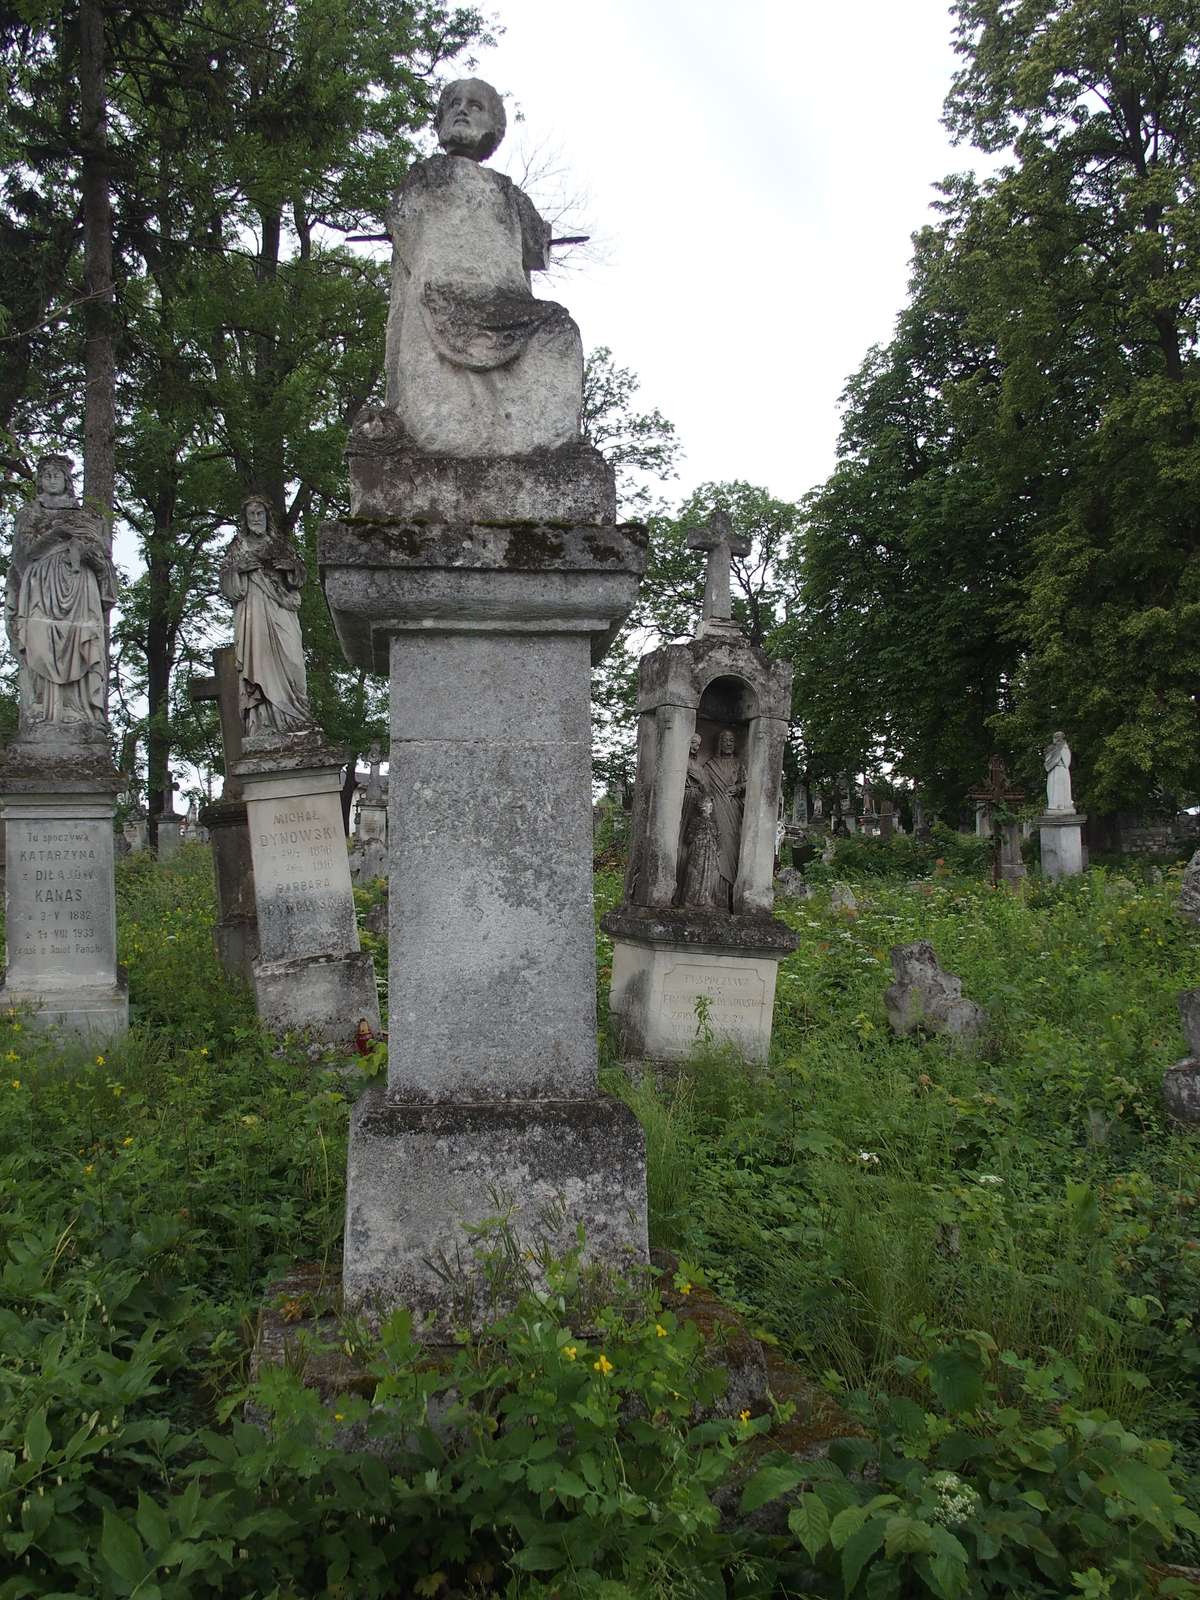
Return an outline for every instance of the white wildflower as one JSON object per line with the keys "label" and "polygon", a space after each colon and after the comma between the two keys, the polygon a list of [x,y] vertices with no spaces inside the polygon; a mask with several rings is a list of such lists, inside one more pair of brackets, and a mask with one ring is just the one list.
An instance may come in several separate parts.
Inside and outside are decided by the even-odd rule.
{"label": "white wildflower", "polygon": [[858,1158],[859,1162],[866,1166],[876,1165],[880,1165],[880,1158],[876,1153],[864,1150],[858,1152]]}
{"label": "white wildflower", "polygon": [[961,1525],[976,1514],[981,1503],[979,1494],[954,1473],[947,1471],[935,1474],[928,1479],[927,1486],[935,1492],[936,1502],[930,1513],[932,1520],[948,1528]]}

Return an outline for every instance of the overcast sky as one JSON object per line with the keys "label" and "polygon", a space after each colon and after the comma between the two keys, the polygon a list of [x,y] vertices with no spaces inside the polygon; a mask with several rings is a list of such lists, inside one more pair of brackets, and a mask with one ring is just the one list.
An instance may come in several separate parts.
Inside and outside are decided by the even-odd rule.
{"label": "overcast sky", "polygon": [[499,0],[503,38],[479,57],[479,69],[523,114],[494,161],[514,174],[524,149],[548,144],[590,197],[586,219],[607,247],[604,261],[535,284],[535,293],[567,303],[589,347],[605,344],[642,378],[639,402],[658,406],[675,423],[687,451],[678,488],[684,493],[702,481],[743,478],[794,499],[825,477],[834,462],[838,394],[872,342],[886,341],[905,296],[911,234],[927,220],[935,180],[972,164],[970,151],[951,147],[939,117],[955,65],[947,0],[737,0],[592,0]]}

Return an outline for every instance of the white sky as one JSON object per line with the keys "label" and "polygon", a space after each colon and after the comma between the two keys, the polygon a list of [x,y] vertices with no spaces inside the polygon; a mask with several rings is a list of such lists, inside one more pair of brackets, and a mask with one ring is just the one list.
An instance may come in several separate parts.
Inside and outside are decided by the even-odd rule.
{"label": "white sky", "polygon": [[872,342],[886,341],[905,298],[911,234],[929,219],[933,182],[972,163],[972,152],[951,147],[939,116],[955,65],[947,0],[738,0],[497,0],[504,35],[496,48],[480,53],[478,71],[525,114],[494,159],[512,169],[521,147],[549,143],[590,198],[587,220],[607,246],[606,261],[535,283],[535,293],[565,302],[581,329],[586,348],[607,343],[616,361],[641,375],[640,404],[659,407],[676,424],[686,452],[678,487],[684,493],[702,481],[744,478],[791,500],[825,478],[834,463],[838,394]]}

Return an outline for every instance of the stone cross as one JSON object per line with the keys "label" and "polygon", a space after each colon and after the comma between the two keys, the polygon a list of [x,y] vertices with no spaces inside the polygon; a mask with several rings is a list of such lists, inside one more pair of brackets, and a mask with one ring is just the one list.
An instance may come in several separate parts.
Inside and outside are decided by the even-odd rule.
{"label": "stone cross", "polygon": [[371,743],[367,754],[369,765],[369,776],[363,799],[366,804],[378,805],[382,803],[383,795],[380,771],[382,756],[380,741],[376,740]]}
{"label": "stone cross", "polygon": [[242,788],[241,781],[234,773],[235,763],[241,758],[243,729],[239,698],[240,688],[234,646],[225,646],[213,652],[214,675],[190,680],[189,697],[193,704],[215,701],[219,710],[225,770],[223,799],[241,798]]}
{"label": "stone cross", "polygon": [[730,519],[724,509],[716,508],[704,526],[689,532],[687,542],[689,548],[704,550],[709,554],[703,608],[703,624],[729,625],[732,620],[730,584],[730,570],[732,557],[748,555],[752,541],[736,534]]}

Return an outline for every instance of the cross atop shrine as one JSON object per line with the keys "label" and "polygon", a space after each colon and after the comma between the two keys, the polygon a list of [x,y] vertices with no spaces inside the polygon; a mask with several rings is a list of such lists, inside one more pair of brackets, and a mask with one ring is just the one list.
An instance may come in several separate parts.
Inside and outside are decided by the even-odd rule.
{"label": "cross atop shrine", "polygon": [[733,557],[749,554],[751,541],[736,534],[729,516],[722,508],[715,508],[705,526],[689,531],[687,542],[689,548],[708,552],[708,560],[701,630],[710,625],[727,628],[732,626],[732,614],[730,584],[730,568]]}

